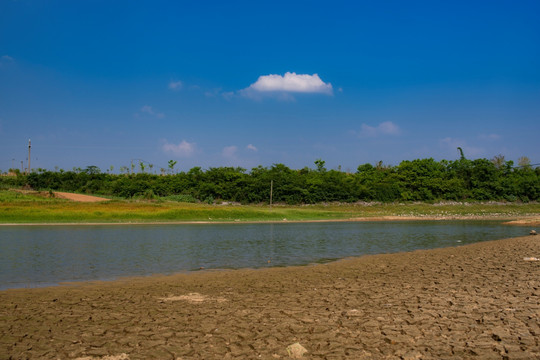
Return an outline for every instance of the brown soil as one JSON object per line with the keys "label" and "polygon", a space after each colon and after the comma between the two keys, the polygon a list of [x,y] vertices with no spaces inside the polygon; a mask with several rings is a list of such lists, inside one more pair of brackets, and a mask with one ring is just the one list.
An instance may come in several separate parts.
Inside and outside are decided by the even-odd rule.
{"label": "brown soil", "polygon": [[109,201],[110,199],[100,197],[85,195],[71,193],[61,192],[54,192],[55,197],[80,202],[96,202]]}
{"label": "brown soil", "polygon": [[109,201],[110,199],[99,197],[87,195],[77,194],[74,193],[60,192],[38,191],[25,189],[11,189],[9,190],[24,194],[44,197],[48,198],[52,196],[58,198],[70,200],[78,202],[94,202]]}
{"label": "brown soil", "polygon": [[0,291],[0,359],[44,358],[115,359],[286,359],[293,355],[291,345],[298,343],[308,351],[302,358],[323,359],[540,359],[540,260],[540,236],[529,236],[459,247],[395,254],[367,256],[322,265],[255,270],[213,271],[70,285],[48,288]]}

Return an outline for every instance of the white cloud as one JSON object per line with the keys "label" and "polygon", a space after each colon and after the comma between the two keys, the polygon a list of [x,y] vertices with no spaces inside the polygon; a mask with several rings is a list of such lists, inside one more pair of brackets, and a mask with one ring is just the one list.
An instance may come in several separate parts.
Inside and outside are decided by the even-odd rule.
{"label": "white cloud", "polygon": [[188,157],[192,156],[195,151],[195,143],[190,143],[184,140],[183,140],[178,144],[169,143],[165,139],[162,149],[164,152],[173,154],[180,157]]}
{"label": "white cloud", "polygon": [[168,89],[176,91],[179,90],[183,87],[183,83],[180,81],[175,81],[171,80],[168,85]]}
{"label": "white cloud", "polygon": [[463,140],[453,138],[449,137],[447,137],[439,140],[440,144],[444,146],[453,147],[457,148],[458,147],[463,147],[465,143]]}
{"label": "white cloud", "polygon": [[488,140],[493,141],[498,140],[502,137],[500,135],[496,134],[483,134],[479,135],[479,138],[483,140]]}
{"label": "white cloud", "polygon": [[250,144],[249,144],[245,147],[249,150],[257,152],[258,150],[254,145]]}
{"label": "white cloud", "polygon": [[14,58],[11,58],[13,57],[6,55],[4,55],[0,57],[0,67],[1,67],[5,65],[11,64],[15,62]]}
{"label": "white cloud", "polygon": [[286,92],[299,93],[319,93],[331,95],[333,92],[332,84],[323,82],[317,74],[310,75],[308,74],[297,74],[293,72],[288,72],[283,75],[272,74],[260,76],[257,81],[242,91],[246,96],[253,92],[260,93]]}
{"label": "white cloud", "polygon": [[224,99],[229,100],[231,100],[234,96],[234,92],[225,92],[221,93],[221,95]]}
{"label": "white cloud", "polygon": [[207,90],[201,89],[199,86],[198,90],[200,90],[204,91],[204,95],[209,98],[215,98],[221,96],[227,98],[228,95],[224,95],[229,93],[231,98],[233,94],[234,96],[234,92],[227,93],[222,91],[222,88],[218,88],[206,89]]}
{"label": "white cloud", "polygon": [[361,124],[361,130],[359,134],[360,137],[376,137],[382,135],[399,135],[401,131],[397,125],[390,121],[385,121],[374,127],[366,124]]}
{"label": "white cloud", "polygon": [[222,156],[226,158],[235,158],[237,153],[238,149],[237,147],[233,145],[234,146],[227,146],[223,148],[222,152]]}
{"label": "white cloud", "polygon": [[139,110],[142,112],[150,114],[154,114],[154,113],[151,106],[146,105],[144,106]]}
{"label": "white cloud", "polygon": [[158,118],[162,118],[166,116],[162,113],[154,111],[152,107],[148,105],[144,105],[140,110],[140,112],[148,114],[154,116]]}

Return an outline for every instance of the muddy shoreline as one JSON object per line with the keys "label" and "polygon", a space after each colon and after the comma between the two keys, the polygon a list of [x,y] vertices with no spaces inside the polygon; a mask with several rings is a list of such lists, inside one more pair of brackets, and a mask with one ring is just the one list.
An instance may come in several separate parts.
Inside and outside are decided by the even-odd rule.
{"label": "muddy shoreline", "polygon": [[473,220],[502,221],[504,224],[522,226],[540,226],[540,219],[537,215],[527,216],[521,215],[518,220],[514,217],[490,215],[480,215],[476,216],[466,215],[432,216],[426,215],[422,216],[396,215],[390,216],[356,217],[352,218],[338,219],[304,220],[293,220],[283,219],[279,221],[270,220],[266,221],[169,221],[132,221],[110,222],[67,222],[42,223],[38,222],[34,223],[0,223],[0,226],[89,226],[122,225],[174,225],[211,224],[244,224],[301,223],[349,222],[392,221],[436,221]]}
{"label": "muddy shoreline", "polygon": [[303,358],[324,359],[344,358],[365,359],[456,359],[471,358],[494,359],[540,359],[540,261],[525,261],[529,257],[540,258],[540,236],[528,236],[518,238],[486,242],[458,247],[394,254],[372,255],[312,266],[211,272],[125,279],[109,282],[91,282],[46,288],[20,289],[0,291],[0,359],[42,358],[99,359],[170,359],[289,358],[287,346],[297,342],[308,350]]}

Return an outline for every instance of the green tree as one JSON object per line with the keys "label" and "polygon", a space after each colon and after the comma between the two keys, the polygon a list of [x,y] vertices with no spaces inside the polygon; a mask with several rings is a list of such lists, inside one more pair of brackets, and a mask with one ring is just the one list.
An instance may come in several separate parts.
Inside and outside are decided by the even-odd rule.
{"label": "green tree", "polygon": [[168,161],[168,166],[170,170],[171,175],[172,174],[174,170],[174,167],[177,163],[177,161],[171,160]]}
{"label": "green tree", "polygon": [[88,165],[84,171],[84,173],[91,175],[94,174],[98,174],[102,171],[98,167],[94,165],[90,165],[89,167]]}
{"label": "green tree", "polygon": [[313,163],[315,163],[317,171],[320,173],[325,172],[326,170],[325,165],[325,161],[322,160],[322,159],[318,159]]}

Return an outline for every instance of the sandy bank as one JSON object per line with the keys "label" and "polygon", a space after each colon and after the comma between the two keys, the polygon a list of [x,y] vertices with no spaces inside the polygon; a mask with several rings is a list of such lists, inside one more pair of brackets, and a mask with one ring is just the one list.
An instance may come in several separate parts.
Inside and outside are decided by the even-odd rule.
{"label": "sandy bank", "polygon": [[530,257],[540,258],[540,236],[528,236],[519,238],[474,244],[468,246],[386,255],[367,256],[314,266],[196,273],[188,275],[160,276],[36,289],[9,290],[0,292],[0,358],[105,358],[110,354],[125,359],[173,359],[288,358],[286,347],[298,342],[309,351],[303,358],[400,359],[448,359],[481,358],[540,359],[540,261],[524,261]]}
{"label": "sandy bank", "polygon": [[61,192],[54,192],[55,197],[74,201],[79,202],[101,202],[110,201],[110,199],[95,196],[85,195],[73,193]]}
{"label": "sandy bank", "polygon": [[303,220],[291,220],[287,219],[277,220],[245,221],[236,220],[226,221],[132,221],[110,222],[82,222],[50,223],[0,223],[0,226],[82,226],[111,225],[170,225],[193,224],[236,224],[275,223],[313,223],[336,222],[358,222],[381,221],[438,221],[461,220],[482,220],[505,221],[505,224],[511,225],[528,226],[540,226],[540,218],[536,215],[527,217],[521,216],[519,220],[508,216],[488,215],[464,215],[432,216],[426,215],[422,216],[394,215],[392,216],[374,216],[339,219]]}
{"label": "sandy bank", "polygon": [[529,226],[540,226],[540,218],[536,217],[530,217],[532,218],[527,218],[516,220],[509,221],[504,224],[512,225]]}
{"label": "sandy bank", "polygon": [[101,197],[73,193],[63,192],[53,191],[55,192],[45,191],[26,190],[16,189],[8,189],[11,191],[23,194],[49,198],[52,197],[69,200],[77,202],[103,202],[110,201],[110,199]]}

